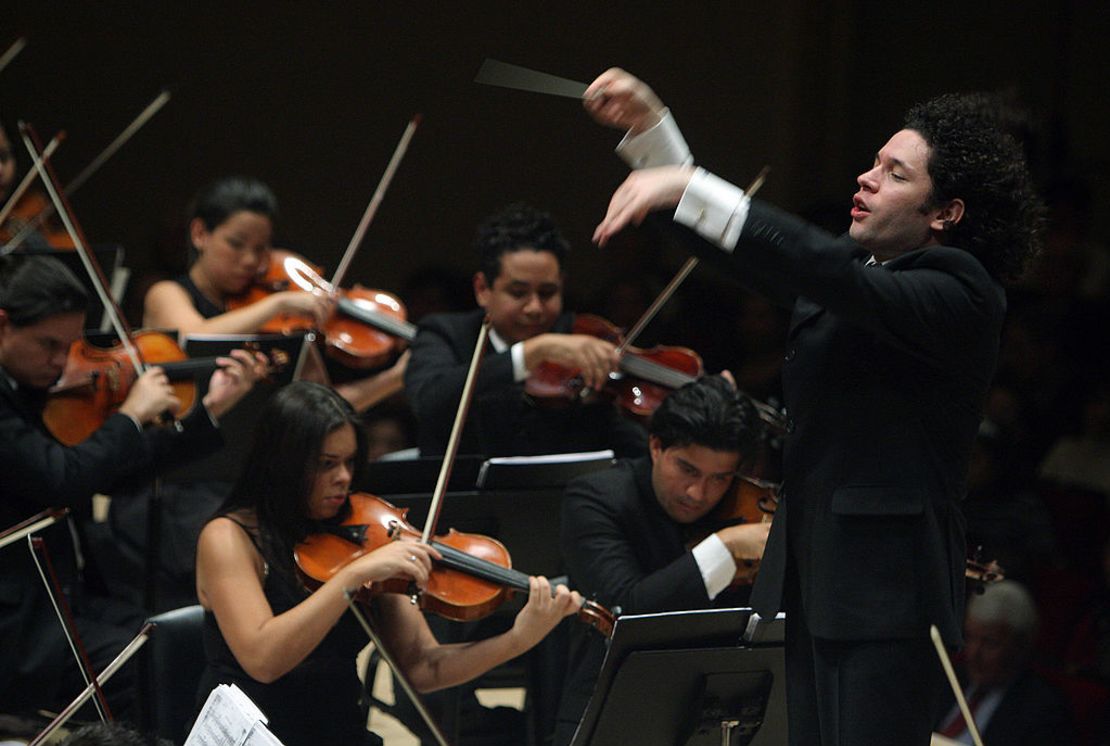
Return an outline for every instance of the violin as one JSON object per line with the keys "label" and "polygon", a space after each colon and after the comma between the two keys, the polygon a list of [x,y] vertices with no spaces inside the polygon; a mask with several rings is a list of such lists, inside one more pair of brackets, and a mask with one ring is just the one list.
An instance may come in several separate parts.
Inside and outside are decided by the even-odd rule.
{"label": "violin", "polygon": [[[99,347],[86,340],[78,340],[71,345],[62,377],[50,390],[43,414],[44,423],[55,439],[68,446],[76,445],[91,436],[125,401],[139,373],[131,363],[125,346],[118,342],[108,347]],[[154,331],[140,331],[132,334],[132,342],[144,366],[157,365],[165,371],[175,395],[181,403],[179,416],[186,415],[194,406],[197,393],[197,377],[210,374],[218,367],[215,357],[189,358],[170,335]],[[270,357],[271,369],[281,368],[286,362],[281,350],[274,350]]]}
{"label": "violin", "polygon": [[21,234],[34,222],[39,223],[32,233],[48,246],[55,249],[76,250],[76,245],[64,228],[57,225],[52,221],[39,219],[49,208],[49,204],[41,193],[32,191],[23,194],[9,211],[7,218],[0,227],[0,244],[5,244]]}
{"label": "violin", "polygon": [[[619,360],[619,373],[612,374],[604,389],[625,409],[634,415],[645,417],[650,416],[670,392],[701,377],[704,372],[701,357],[688,348],[672,346],[657,346],[647,349],[624,345]],[[580,374],[580,370],[545,361],[539,364],[526,381],[525,391],[539,401],[567,404],[587,398],[593,393],[586,388]],[[610,322],[593,314],[576,315],[572,333],[591,335],[609,342],[620,348],[625,343],[621,331]]]}
{"label": "violin", "polygon": [[[747,475],[741,474],[736,477],[733,484],[710,513],[691,526],[686,544],[689,549],[695,546],[709,535],[729,526],[753,523],[771,523],[780,498],[781,484]],[[734,588],[754,583],[760,560],[746,560],[738,563],[737,573],[730,587]]]}
{"label": "violin", "polygon": [[[505,546],[493,538],[450,530],[430,543],[443,557],[435,561],[427,586],[419,596],[421,607],[446,618],[458,621],[470,621],[484,617],[493,611],[515,591],[529,592],[529,575],[512,569],[510,556]],[[345,565],[387,543],[404,537],[419,538],[421,534],[404,519],[408,509],[399,509],[380,497],[364,493],[351,493],[345,518],[339,524],[321,523],[319,532],[311,535],[294,549],[294,559],[308,586],[317,587],[328,580]],[[580,619],[607,637],[611,635],[615,620],[612,613],[594,602],[586,601],[578,613]],[[412,593],[408,579],[396,579],[373,583],[368,593]]]}
{"label": "violin", "polygon": [[[337,296],[336,310],[321,330],[324,334],[328,355],[347,367],[361,370],[381,367],[415,337],[416,326],[407,321],[405,308],[397,297],[384,291],[369,289],[357,284],[350,290],[338,289],[322,278],[322,269],[294,253],[283,249],[275,249],[259,277],[245,293],[227,300],[227,310],[234,310],[260,301],[274,293],[288,291],[321,292]],[[287,334],[297,330],[316,328],[316,323],[312,316],[282,313],[271,319],[258,331]]]}

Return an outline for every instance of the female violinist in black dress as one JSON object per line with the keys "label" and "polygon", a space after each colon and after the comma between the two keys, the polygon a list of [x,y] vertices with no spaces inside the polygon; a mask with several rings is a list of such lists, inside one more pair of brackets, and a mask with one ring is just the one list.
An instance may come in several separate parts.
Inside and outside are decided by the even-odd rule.
{"label": "female violinist in black dress", "polygon": [[[206,611],[205,644],[208,665],[198,695],[202,701],[216,684],[235,682],[269,716],[271,729],[288,746],[304,743],[363,743],[369,736],[357,705],[360,689],[354,658],[368,640],[347,611],[344,590],[355,590],[379,579],[406,578],[423,587],[438,553],[417,541],[394,541],[351,562],[312,593],[304,589],[294,567],[293,548],[311,532],[314,522],[331,520],[345,510],[354,473],[365,460],[365,442],[352,408],[329,388],[300,381],[285,388],[270,401],[257,426],[257,437],[240,480],[220,512],[202,529],[197,550],[197,594]],[[529,600],[507,633],[476,642],[442,646],[432,635],[420,610],[404,595],[382,594],[374,600],[379,633],[417,690],[427,691],[461,684],[533,647],[564,617],[582,605],[579,595],[560,586],[553,594],[547,579],[531,578]]]}

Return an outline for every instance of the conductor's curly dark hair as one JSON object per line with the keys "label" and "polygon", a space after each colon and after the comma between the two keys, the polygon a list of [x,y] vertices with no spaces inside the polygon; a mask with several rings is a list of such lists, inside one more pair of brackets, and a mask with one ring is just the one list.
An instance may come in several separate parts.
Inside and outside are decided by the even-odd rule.
{"label": "conductor's curly dark hair", "polygon": [[946,94],[913,107],[906,115],[905,127],[919,133],[931,148],[927,169],[934,184],[928,206],[933,207],[959,197],[965,204],[964,217],[945,231],[944,244],[964,249],[976,256],[992,276],[1002,280],[1014,279],[1021,274],[1040,247],[1045,208],[1037,196],[1020,144],[1006,131],[1001,101],[991,93]]}
{"label": "conductor's curly dark hair", "polygon": [[550,214],[523,203],[513,203],[490,217],[479,226],[475,244],[480,258],[480,267],[488,285],[492,285],[501,272],[501,255],[524,249],[552,252],[562,269],[570,247],[562,235]]}

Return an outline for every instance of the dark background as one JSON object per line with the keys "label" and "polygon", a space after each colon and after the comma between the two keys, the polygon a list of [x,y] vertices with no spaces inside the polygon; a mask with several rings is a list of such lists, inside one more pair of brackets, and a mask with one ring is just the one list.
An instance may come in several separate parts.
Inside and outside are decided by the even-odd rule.
{"label": "dark background", "polygon": [[510,201],[522,199],[552,210],[576,248],[570,264],[570,304],[598,293],[618,273],[667,275],[680,257],[618,248],[603,255],[588,240],[625,168],[612,153],[620,134],[594,126],[573,100],[475,85],[472,78],[486,56],[587,82],[610,65],[622,65],[647,80],[674,111],[700,163],[744,185],[764,163],[773,169],[762,195],[794,211],[822,211],[831,228],[844,230],[855,177],[898,125],[907,105],[949,90],[1007,90],[1032,113],[1031,157],[1041,183],[1078,172],[1095,188],[1094,236],[1110,235],[1110,217],[1097,207],[1110,202],[1106,88],[1110,16],[1105,1],[930,2],[907,5],[870,0],[781,1],[722,4],[568,3],[137,3],[21,2],[2,14],[0,46],[24,35],[30,44],[0,75],[0,114],[10,127],[19,118],[33,121],[45,138],[60,128],[69,135],[54,160],[63,181],[77,174],[164,86],[174,94],[169,104],[73,198],[75,208],[93,242],[119,241],[136,273],[178,271],[186,261],[178,229],[187,201],[206,181],[231,172],[258,176],[272,185],[282,205],[276,243],[299,248],[331,271],[347,243],[408,119],[418,111],[425,119],[349,275],[350,280],[395,290],[413,270],[434,264],[472,271],[470,246],[477,221]]}

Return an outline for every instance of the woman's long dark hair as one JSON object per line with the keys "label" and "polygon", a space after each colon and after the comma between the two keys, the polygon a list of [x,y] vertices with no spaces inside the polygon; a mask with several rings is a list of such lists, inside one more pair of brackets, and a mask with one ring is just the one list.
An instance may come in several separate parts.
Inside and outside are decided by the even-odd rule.
{"label": "woman's long dark hair", "polygon": [[267,403],[257,422],[254,441],[241,474],[219,513],[225,514],[244,509],[254,511],[257,517],[259,538],[267,563],[292,573],[292,549],[310,533],[313,524],[308,516],[307,499],[311,492],[319,465],[321,449],[327,436],[346,424],[351,424],[356,435],[355,470],[356,479],[366,461],[367,441],[356,414],[349,404],[331,389],[322,385],[301,381],[285,386]]}

